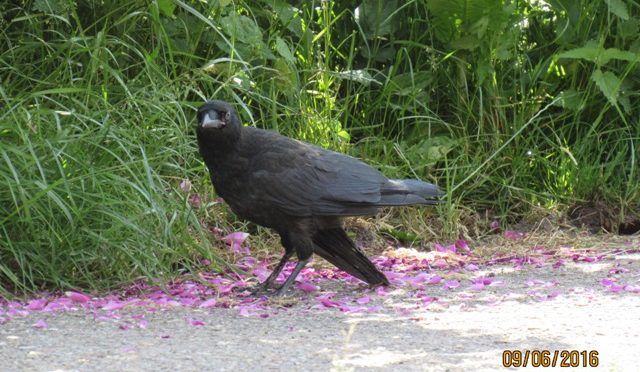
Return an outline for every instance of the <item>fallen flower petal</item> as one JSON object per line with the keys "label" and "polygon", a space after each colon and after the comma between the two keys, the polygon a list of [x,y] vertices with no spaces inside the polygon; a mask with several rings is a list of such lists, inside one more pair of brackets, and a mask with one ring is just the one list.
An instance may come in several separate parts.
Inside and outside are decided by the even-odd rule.
{"label": "fallen flower petal", "polygon": [[28,310],[34,311],[41,310],[47,305],[48,300],[43,298],[44,299],[36,299],[29,301],[29,302],[25,308]]}
{"label": "fallen flower petal", "polygon": [[370,302],[370,297],[367,295],[364,296],[357,299],[356,300],[357,303],[362,305]]}
{"label": "fallen flower petal", "polygon": [[317,291],[319,288],[319,287],[308,282],[302,282],[304,283],[300,283],[296,284],[296,288],[303,290],[305,292],[309,293]]}
{"label": "fallen flower petal", "polygon": [[81,303],[85,303],[89,301],[90,301],[90,297],[82,293],[72,291],[69,291],[65,292],[65,295],[73,301],[76,302]]}
{"label": "fallen flower petal", "polygon": [[212,298],[202,302],[198,307],[201,308],[207,308],[216,306],[217,302],[217,298]]}
{"label": "fallen flower petal", "polygon": [[522,240],[524,238],[525,234],[522,232],[510,230],[508,230],[504,232],[504,237],[511,240],[516,241]]}
{"label": "fallen flower petal", "polygon": [[465,265],[464,269],[468,271],[476,271],[480,268],[478,266],[472,263]]}
{"label": "fallen flower petal", "polygon": [[455,280],[449,280],[444,283],[443,288],[448,289],[452,289],[457,288],[460,286],[460,282],[459,281],[454,279]]}
{"label": "fallen flower petal", "polygon": [[44,320],[39,320],[32,325],[34,328],[41,329],[45,329],[49,326],[48,325]]}
{"label": "fallen flower petal", "polygon": [[195,319],[189,318],[187,319],[192,326],[203,326],[206,324],[201,320]]}
{"label": "fallen flower petal", "polygon": [[187,179],[183,179],[179,186],[181,191],[186,193],[190,191],[192,186],[191,182]]}

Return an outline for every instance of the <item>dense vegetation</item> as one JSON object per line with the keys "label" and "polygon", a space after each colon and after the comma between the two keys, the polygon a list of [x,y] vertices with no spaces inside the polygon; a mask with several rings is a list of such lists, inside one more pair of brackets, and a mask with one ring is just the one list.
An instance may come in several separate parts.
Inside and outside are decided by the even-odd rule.
{"label": "dense vegetation", "polygon": [[363,0],[356,8],[351,1],[116,0],[112,1],[27,0],[0,2],[0,274],[0,294],[41,288],[107,286],[143,275],[151,278],[188,270],[204,257],[220,265],[210,229],[234,223],[232,216],[211,208],[216,203],[194,144],[194,107],[212,96],[237,103],[245,124],[268,128],[364,158],[392,177],[419,177],[439,184],[449,191],[448,203],[437,211],[443,236],[453,237],[464,232],[462,217],[476,214],[514,223],[538,207],[562,208],[577,201],[600,200],[614,206],[620,220],[639,208],[640,107],[639,92],[640,10],[634,1],[506,0]]}

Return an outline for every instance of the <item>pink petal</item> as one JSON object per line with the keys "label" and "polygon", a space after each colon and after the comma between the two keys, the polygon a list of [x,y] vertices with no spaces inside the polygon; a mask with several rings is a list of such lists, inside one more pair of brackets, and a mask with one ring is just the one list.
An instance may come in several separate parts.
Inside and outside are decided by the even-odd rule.
{"label": "pink petal", "polygon": [[202,201],[200,195],[196,194],[192,194],[189,199],[189,203],[195,208],[198,209],[202,205]]}
{"label": "pink petal", "polygon": [[608,278],[602,278],[599,283],[604,286],[610,286],[614,284],[615,282],[616,281]]}
{"label": "pink petal", "polygon": [[240,231],[236,231],[222,238],[225,243],[229,244],[232,252],[235,253],[248,254],[249,250],[241,245],[249,236],[249,234],[245,232]]}
{"label": "pink petal", "polygon": [[624,290],[624,286],[615,284],[613,284],[607,287],[608,291],[616,293],[622,292]]}
{"label": "pink petal", "polygon": [[443,278],[437,275],[433,275],[427,282],[429,284],[438,284],[442,282]]}
{"label": "pink petal", "polygon": [[522,240],[524,237],[524,233],[522,232],[510,230],[508,230],[504,232],[504,237],[511,240],[515,241]]}
{"label": "pink petal", "polygon": [[180,190],[185,193],[190,191],[192,186],[191,182],[187,179],[184,179],[180,184]]}
{"label": "pink petal", "polygon": [[216,306],[217,302],[217,298],[211,298],[209,299],[204,301],[197,307],[202,308],[208,308]]}
{"label": "pink petal", "polygon": [[437,259],[432,263],[432,267],[433,266],[437,268],[445,268],[449,266],[449,265],[446,260],[442,259]]}
{"label": "pink petal", "polygon": [[495,220],[490,223],[490,228],[491,230],[495,230],[500,228],[500,223],[497,221]]}
{"label": "pink petal", "polygon": [[149,323],[148,321],[149,320],[143,319],[139,321],[138,326],[138,327],[142,329],[146,329],[147,328]]}
{"label": "pink petal", "polygon": [[612,274],[616,274],[629,272],[629,269],[622,267],[614,267],[610,269],[609,268],[609,273]]}
{"label": "pink petal", "polygon": [[40,329],[44,329],[48,327],[48,324],[43,320],[39,320],[32,325],[35,328]]}
{"label": "pink petal", "polygon": [[189,318],[188,320],[192,326],[204,326],[205,324],[202,320],[194,319]]}
{"label": "pink petal", "polygon": [[388,287],[380,286],[376,288],[376,294],[380,296],[386,296],[389,294],[389,290],[386,288]]}
{"label": "pink petal", "polygon": [[118,310],[126,306],[128,302],[110,300],[112,301],[107,302],[103,307],[102,305],[102,309],[105,310],[109,311]]}
{"label": "pink petal", "polygon": [[229,234],[222,238],[222,240],[229,244],[234,244],[242,245],[243,242],[247,239],[250,234],[249,234],[245,232],[234,232]]}
{"label": "pink petal", "polygon": [[364,295],[366,296],[361,297],[356,300],[357,303],[362,305],[365,304],[369,303],[371,299],[370,298],[368,295]]}
{"label": "pink petal", "polygon": [[456,288],[460,286],[460,282],[459,281],[454,279],[455,280],[449,280],[444,283],[443,287],[446,289],[452,289]]}
{"label": "pink petal", "polygon": [[43,298],[41,299],[34,299],[29,302],[25,308],[28,310],[34,311],[41,310],[45,307],[48,301],[48,300]]}
{"label": "pink petal", "polygon": [[296,284],[296,288],[303,290],[305,292],[309,293],[317,291],[319,288],[319,287],[308,282],[302,282],[304,283],[300,283]]}
{"label": "pink petal", "polygon": [[64,294],[74,302],[83,303],[90,301],[90,297],[82,293],[78,292],[70,291],[64,292],[66,293]]}
{"label": "pink petal", "polygon": [[478,266],[472,263],[468,264],[463,268],[468,271],[476,271],[480,268]]}
{"label": "pink petal", "polygon": [[426,296],[420,299],[422,300],[423,305],[427,306],[433,303],[437,300],[437,298],[432,296]]}
{"label": "pink petal", "polygon": [[434,250],[438,252],[446,252],[447,248],[442,245],[438,243],[434,243]]}
{"label": "pink petal", "polygon": [[458,249],[468,252],[470,251],[470,249],[466,240],[458,239],[460,240],[456,240],[455,245]]}

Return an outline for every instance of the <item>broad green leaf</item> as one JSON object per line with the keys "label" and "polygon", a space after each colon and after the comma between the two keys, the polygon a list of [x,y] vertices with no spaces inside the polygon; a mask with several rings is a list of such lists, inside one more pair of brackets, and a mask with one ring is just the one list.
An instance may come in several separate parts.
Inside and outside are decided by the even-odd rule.
{"label": "broad green leaf", "polygon": [[640,60],[640,55],[629,51],[625,51],[614,48],[605,49],[600,46],[589,45],[584,47],[574,49],[558,54],[557,58],[578,59],[584,59],[595,63],[599,66],[606,65],[611,59],[623,60],[631,62]]}
{"label": "broad green leaf", "polygon": [[614,14],[620,18],[624,20],[628,20],[629,18],[629,14],[627,6],[622,0],[605,0],[608,6],[610,12]]}
{"label": "broad green leaf", "polygon": [[254,44],[262,42],[262,33],[260,29],[256,24],[253,19],[243,15],[237,15],[232,13],[228,16],[221,18],[220,23],[223,29],[228,35],[233,37],[238,40],[248,44]]}
{"label": "broad green leaf", "polygon": [[619,78],[614,74],[608,71],[603,73],[599,68],[592,74],[591,78],[596,84],[600,90],[610,102],[616,106],[618,93],[621,82]]}
{"label": "broad green leaf", "polygon": [[390,79],[389,83],[392,93],[402,96],[407,96],[422,90],[426,89],[429,84],[433,81],[433,77],[431,73],[427,71],[419,71],[412,73],[406,73],[397,75]]}
{"label": "broad green leaf", "polygon": [[398,18],[394,16],[395,12],[398,8],[398,0],[364,0],[356,9],[356,21],[359,23],[368,39],[372,39],[393,33],[398,27]]}
{"label": "broad green leaf", "polygon": [[559,95],[560,100],[558,101],[557,105],[570,110],[574,111],[578,111],[585,107],[582,101],[582,95],[574,89],[567,89],[569,90],[562,91]]}
{"label": "broad green leaf", "polygon": [[578,48],[563,52],[557,55],[557,58],[576,59],[585,59],[592,62],[595,62],[602,51],[602,48],[597,46],[587,46]]}
{"label": "broad green leaf", "polygon": [[175,10],[176,6],[172,0],[157,0],[158,7],[163,14],[168,17],[172,17]]}
{"label": "broad green leaf", "polygon": [[640,27],[640,21],[637,19],[631,19],[620,23],[620,36],[626,38],[634,38],[638,35]]}
{"label": "broad green leaf", "polygon": [[620,50],[616,48],[610,48],[603,51],[599,59],[601,64],[606,64],[612,59],[624,60],[627,61],[632,62],[640,60],[640,55],[627,51]]}
{"label": "broad green leaf", "polygon": [[343,71],[337,74],[340,78],[345,80],[349,80],[361,83],[366,86],[369,86],[372,82],[380,84],[377,80],[373,79],[371,75],[365,70],[346,70],[348,71]]}
{"label": "broad green leaf", "polygon": [[275,42],[275,46],[276,50],[280,56],[281,56],[286,60],[291,63],[295,62],[295,58],[293,54],[291,52],[287,44],[282,38],[278,37],[277,37]]}
{"label": "broad green leaf", "polygon": [[461,37],[450,42],[450,46],[455,49],[459,49],[472,50],[476,48],[480,45],[480,40],[476,36],[470,35],[466,35]]}
{"label": "broad green leaf", "polygon": [[42,12],[48,14],[53,14],[61,16],[67,16],[71,10],[71,6],[75,3],[73,2],[62,0],[35,0],[32,6],[34,10]]}

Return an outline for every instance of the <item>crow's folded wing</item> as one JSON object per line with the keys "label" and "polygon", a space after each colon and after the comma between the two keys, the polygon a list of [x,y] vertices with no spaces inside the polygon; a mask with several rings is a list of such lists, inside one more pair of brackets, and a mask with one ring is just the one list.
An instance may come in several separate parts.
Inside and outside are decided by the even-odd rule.
{"label": "crow's folded wing", "polygon": [[373,214],[378,211],[381,198],[381,188],[389,182],[380,172],[355,158],[295,141],[295,146],[275,147],[255,159],[251,167],[253,171],[251,178],[255,188],[263,200],[290,215],[301,216],[319,215],[336,216],[362,215]]}

